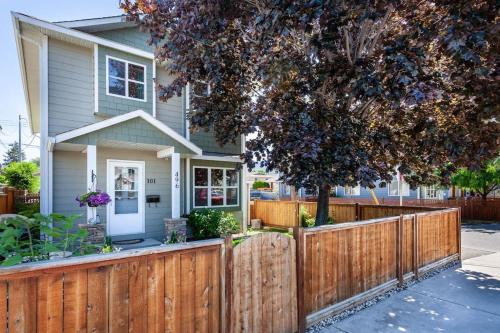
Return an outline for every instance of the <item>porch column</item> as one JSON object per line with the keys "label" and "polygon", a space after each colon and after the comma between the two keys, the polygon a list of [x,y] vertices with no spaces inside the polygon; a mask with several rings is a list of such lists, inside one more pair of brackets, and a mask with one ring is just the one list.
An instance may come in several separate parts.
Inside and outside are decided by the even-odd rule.
{"label": "porch column", "polygon": [[181,210],[180,203],[180,153],[172,153],[171,156],[171,208],[172,214],[171,218],[176,219],[180,218],[180,212]]}
{"label": "porch column", "polygon": [[[87,176],[87,191],[95,190],[94,183],[96,175],[97,166],[96,145],[88,145],[86,149],[87,161],[87,168],[86,172]],[[87,207],[87,223],[90,219],[95,218],[96,211],[96,207]]]}
{"label": "porch column", "polygon": [[186,196],[185,201],[185,213],[188,214],[190,213],[190,207],[191,203],[190,202],[191,194],[190,173],[190,163],[191,159],[186,157],[185,162],[185,192]]}

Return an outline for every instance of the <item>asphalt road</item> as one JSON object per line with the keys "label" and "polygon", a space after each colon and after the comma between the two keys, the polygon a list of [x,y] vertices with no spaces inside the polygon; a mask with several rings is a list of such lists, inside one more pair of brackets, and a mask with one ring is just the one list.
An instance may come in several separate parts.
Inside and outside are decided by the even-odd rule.
{"label": "asphalt road", "polygon": [[444,332],[463,333],[476,332],[487,333],[500,332],[500,224],[490,224],[488,225],[463,225],[462,230],[462,267],[449,269],[433,277],[416,284],[407,289],[322,330],[322,333],[345,332],[349,333],[368,332]]}

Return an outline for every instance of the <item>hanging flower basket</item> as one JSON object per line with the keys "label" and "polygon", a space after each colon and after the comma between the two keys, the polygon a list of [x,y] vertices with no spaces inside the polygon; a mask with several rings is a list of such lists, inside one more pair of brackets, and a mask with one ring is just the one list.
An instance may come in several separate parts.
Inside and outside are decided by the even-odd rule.
{"label": "hanging flower basket", "polygon": [[88,206],[89,207],[94,207],[105,206],[112,201],[109,195],[105,192],[99,191],[101,190],[97,190],[95,191],[91,191],[76,198],[76,201],[80,202],[79,203],[80,207]]}

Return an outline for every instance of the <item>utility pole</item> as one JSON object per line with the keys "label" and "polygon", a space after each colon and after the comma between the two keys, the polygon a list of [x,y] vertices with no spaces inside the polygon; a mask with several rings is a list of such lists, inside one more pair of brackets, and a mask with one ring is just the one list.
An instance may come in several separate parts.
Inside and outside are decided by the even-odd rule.
{"label": "utility pole", "polygon": [[21,130],[22,126],[21,122],[22,118],[20,114],[19,116],[18,129],[18,150],[19,148],[18,155],[18,161],[21,162],[22,162],[22,152],[21,135]]}

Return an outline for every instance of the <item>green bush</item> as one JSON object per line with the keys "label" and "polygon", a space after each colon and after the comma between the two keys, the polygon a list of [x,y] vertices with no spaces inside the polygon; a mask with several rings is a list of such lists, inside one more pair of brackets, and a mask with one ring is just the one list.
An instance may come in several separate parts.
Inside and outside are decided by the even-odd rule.
{"label": "green bush", "polygon": [[[64,216],[59,214],[52,214],[47,216],[37,213],[31,218],[23,216],[19,216],[7,219],[4,223],[0,223],[0,254],[2,261],[0,266],[9,266],[21,263],[48,259],[50,252],[65,251],[79,252],[83,255],[91,249],[84,241],[87,236],[87,230],[81,229],[75,232],[74,227],[75,222],[79,215]],[[45,235],[41,238],[39,235]]]}
{"label": "green bush", "polygon": [[196,239],[203,239],[214,238],[228,235],[228,234],[240,232],[240,224],[233,214],[214,209],[203,209],[201,210],[196,210],[191,213],[188,218],[188,224],[192,231],[193,237]]}
{"label": "green bush", "polygon": [[315,218],[310,215],[306,209],[302,206],[300,207],[299,216],[300,222],[303,228],[304,227],[313,227],[315,224]]}
{"label": "green bush", "polygon": [[268,188],[272,187],[271,186],[268,182],[260,181],[255,181],[252,186],[253,189]]}
{"label": "green bush", "polygon": [[16,212],[20,215],[26,216],[27,217],[32,218],[35,214],[40,213],[40,204],[38,203],[17,203],[16,206]]}
{"label": "green bush", "polygon": [[25,190],[29,190],[31,192],[38,192],[39,188],[39,178],[33,175],[38,171],[38,167],[35,163],[31,162],[13,162],[2,169],[1,173],[4,180],[8,185],[17,189]]}

